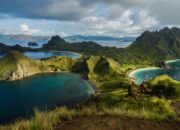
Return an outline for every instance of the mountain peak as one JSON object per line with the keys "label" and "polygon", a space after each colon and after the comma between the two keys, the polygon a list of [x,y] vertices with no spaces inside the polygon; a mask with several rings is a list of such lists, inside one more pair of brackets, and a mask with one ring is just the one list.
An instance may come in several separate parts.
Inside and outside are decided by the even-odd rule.
{"label": "mountain peak", "polygon": [[133,51],[131,50],[133,50],[137,53],[133,55],[135,55],[145,56],[149,57],[150,56],[156,58],[167,59],[176,57],[180,57],[180,51],[179,53],[180,45],[180,29],[178,28],[170,28],[166,27],[159,31],[152,31],[154,32],[147,31],[137,38],[135,42],[126,49]]}
{"label": "mountain peak", "polygon": [[51,40],[49,41],[53,42],[57,43],[57,42],[61,43],[65,43],[65,40],[60,37],[61,36],[55,35],[57,36],[52,36]]}

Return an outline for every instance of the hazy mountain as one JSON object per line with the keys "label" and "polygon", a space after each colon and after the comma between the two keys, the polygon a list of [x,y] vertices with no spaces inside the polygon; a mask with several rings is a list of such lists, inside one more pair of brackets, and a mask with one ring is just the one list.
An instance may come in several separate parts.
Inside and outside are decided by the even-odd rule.
{"label": "hazy mountain", "polygon": [[39,40],[47,40],[51,37],[43,36],[33,36],[29,35],[17,34],[12,35],[14,34],[0,34],[0,39],[16,40],[26,40],[30,41]]}

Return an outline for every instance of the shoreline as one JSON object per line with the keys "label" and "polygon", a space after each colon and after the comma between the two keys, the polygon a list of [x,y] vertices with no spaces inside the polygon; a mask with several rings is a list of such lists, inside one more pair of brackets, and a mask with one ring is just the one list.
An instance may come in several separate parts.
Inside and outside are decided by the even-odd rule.
{"label": "shoreline", "polygon": [[164,62],[166,63],[170,63],[180,61],[180,59],[174,59],[176,60],[170,60]]}
{"label": "shoreline", "polygon": [[86,80],[91,86],[94,91],[94,94],[100,93],[100,90],[94,82],[90,80]]}
{"label": "shoreline", "polygon": [[163,68],[155,67],[146,67],[148,68],[143,68],[134,70],[129,73],[128,75],[130,78],[134,78],[134,76],[133,75],[138,72],[144,70],[157,69],[161,69]]}

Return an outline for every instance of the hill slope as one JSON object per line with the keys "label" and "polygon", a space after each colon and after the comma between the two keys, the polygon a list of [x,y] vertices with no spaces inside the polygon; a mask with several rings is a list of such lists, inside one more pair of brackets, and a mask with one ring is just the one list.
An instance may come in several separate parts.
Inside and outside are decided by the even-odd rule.
{"label": "hill slope", "polygon": [[72,72],[79,73],[86,77],[86,78],[96,80],[106,78],[116,78],[117,76],[122,74],[121,69],[122,68],[119,63],[118,63],[112,59],[102,56],[85,56],[76,61],[73,65],[71,69]]}
{"label": "hill slope", "polygon": [[157,32],[158,31],[153,32],[145,31],[141,36],[137,38],[135,42],[127,48],[126,47],[126,51],[130,51],[132,56],[133,55],[134,55],[138,57],[146,57],[162,59],[180,58],[180,29],[176,28],[168,29],[170,28],[165,28]]}
{"label": "hill slope", "polygon": [[2,59],[0,61],[0,80],[12,80],[21,79],[21,78],[29,76],[35,73],[37,73],[41,71],[39,70],[37,62],[32,60],[29,58],[20,53],[15,51],[12,51]]}

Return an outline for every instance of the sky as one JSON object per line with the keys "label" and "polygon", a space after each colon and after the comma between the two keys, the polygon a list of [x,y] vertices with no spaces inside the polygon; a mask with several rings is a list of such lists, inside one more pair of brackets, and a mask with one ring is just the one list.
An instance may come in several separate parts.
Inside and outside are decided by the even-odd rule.
{"label": "sky", "polygon": [[158,30],[166,26],[171,27],[180,27],[180,19],[179,10],[180,0],[0,0],[0,33],[5,34],[15,34],[38,35],[42,35],[46,36],[59,35],[63,37],[71,35],[92,35],[115,36],[119,37],[126,36],[138,36],[143,32],[147,30],[151,31]]}

